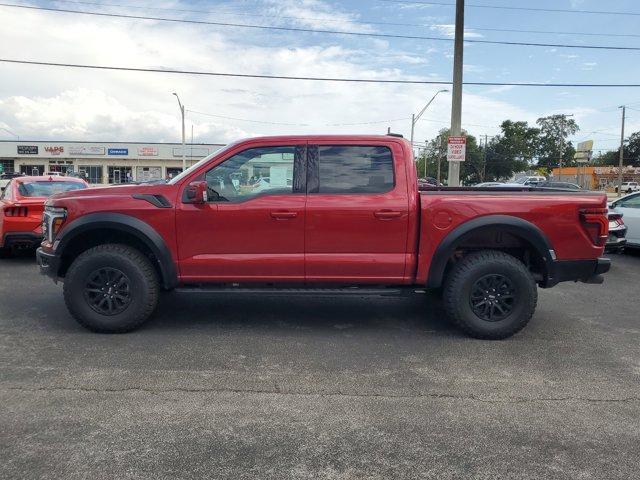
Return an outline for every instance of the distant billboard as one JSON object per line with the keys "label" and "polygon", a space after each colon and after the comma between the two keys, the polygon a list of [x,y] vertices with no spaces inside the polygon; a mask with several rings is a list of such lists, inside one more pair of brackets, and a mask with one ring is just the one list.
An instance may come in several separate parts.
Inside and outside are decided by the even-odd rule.
{"label": "distant billboard", "polygon": [[587,163],[591,160],[593,148],[593,140],[590,140],[578,143],[574,157],[577,163]]}

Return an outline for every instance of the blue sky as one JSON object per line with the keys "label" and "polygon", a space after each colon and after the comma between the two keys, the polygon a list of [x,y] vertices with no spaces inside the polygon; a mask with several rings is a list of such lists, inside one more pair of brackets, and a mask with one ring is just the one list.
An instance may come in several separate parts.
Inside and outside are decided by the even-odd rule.
{"label": "blue sky", "polygon": [[[260,134],[341,132],[383,133],[387,126],[408,136],[410,114],[419,110],[440,86],[372,85],[185,77],[144,74],[67,70],[0,64],[0,121],[0,125],[25,138],[174,141],[179,130],[177,105],[170,92],[178,90],[188,108],[188,131],[193,124],[195,140],[216,142]],[[0,53],[1,57],[140,67],[160,67],[264,74],[446,80],[451,77],[453,42],[360,37],[294,32],[283,32],[110,18],[2,8],[0,14]],[[242,0],[227,2],[93,0],[101,5],[78,2],[16,2],[58,8],[213,21],[452,38],[455,7],[376,0],[335,2],[322,0]],[[623,46],[640,46],[640,15],[583,14],[576,10],[608,10],[640,13],[640,5],[632,1],[557,0],[519,1],[478,0],[466,3],[466,39]],[[502,119],[535,121],[537,117],[554,113],[573,113],[582,129],[573,140],[594,139],[596,149],[614,148],[619,134],[619,105],[625,103],[640,109],[640,89],[535,88],[465,86],[463,102],[463,124],[472,135],[495,134]],[[639,83],[638,52],[465,43],[465,80],[511,82]],[[449,123],[451,96],[440,95],[417,127],[416,139],[427,139]],[[472,7],[473,3],[494,6],[516,6],[574,10],[570,12],[541,12]],[[616,34],[612,36],[487,31],[491,28]],[[628,131],[640,130],[640,111],[630,109]],[[0,138],[13,138],[3,130]],[[446,4],[454,0],[433,0]]]}

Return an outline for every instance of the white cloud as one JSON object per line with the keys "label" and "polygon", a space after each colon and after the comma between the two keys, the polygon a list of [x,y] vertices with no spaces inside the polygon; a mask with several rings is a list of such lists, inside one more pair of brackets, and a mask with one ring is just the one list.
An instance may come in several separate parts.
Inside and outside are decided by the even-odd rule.
{"label": "white cloud", "polygon": [[[437,24],[435,25],[431,25],[430,28],[433,31],[450,38],[455,38],[455,24]],[[484,36],[477,32],[472,29],[465,29],[464,34],[465,39],[481,38]]]}
{"label": "white cloud", "polygon": [[[196,141],[224,142],[241,137],[262,134],[307,133],[384,133],[388,123],[345,126],[327,125],[377,121],[402,118],[407,120],[389,122],[393,130],[409,134],[411,113],[419,111],[441,85],[412,85],[283,81],[35,67],[0,63],[0,121],[23,138],[49,138],[77,140],[146,141],[178,141],[180,131],[180,118],[173,91],[177,91],[189,110],[256,121],[312,125],[280,126],[188,114],[187,131],[193,122]],[[339,38],[323,37],[321,45],[298,42],[295,35],[283,35],[275,47],[273,37],[261,32],[158,22],[100,18],[5,9],[0,19],[0,49],[2,56],[75,63],[290,75],[391,79],[443,78],[437,72],[428,70],[429,57],[440,53],[427,49],[419,56],[389,46],[387,42],[365,41],[356,48],[342,46]],[[479,94],[465,93],[463,123],[496,126],[505,118],[530,118],[526,111]],[[416,129],[416,136],[423,139],[432,136],[450,121],[450,97],[440,94]],[[309,0],[302,3],[285,2],[284,9],[307,8],[316,12],[329,7],[323,2]],[[407,74],[404,67],[420,64],[420,76]],[[330,17],[351,21],[356,17],[334,12]],[[294,16],[307,16],[297,10]]]}
{"label": "white cloud", "polygon": [[360,32],[369,32],[373,31],[372,26],[358,21],[358,16],[354,14],[338,10],[336,7],[320,0],[266,0],[267,8],[267,12],[273,15],[272,19],[277,21],[279,17],[286,17],[287,22],[292,22],[297,25],[317,29],[344,30]]}

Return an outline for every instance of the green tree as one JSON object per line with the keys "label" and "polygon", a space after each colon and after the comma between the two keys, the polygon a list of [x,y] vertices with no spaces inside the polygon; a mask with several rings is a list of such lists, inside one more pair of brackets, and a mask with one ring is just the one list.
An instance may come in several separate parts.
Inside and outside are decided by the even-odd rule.
{"label": "green tree", "polygon": [[[444,183],[447,177],[447,172],[448,166],[446,161],[447,143],[449,129],[442,129],[435,138],[426,141],[425,148],[423,148],[417,158],[417,169],[419,178],[423,178],[430,177],[437,178],[438,160],[440,160],[440,164],[441,172],[440,181]],[[425,159],[426,161],[426,171],[425,168]]]}
{"label": "green tree", "polygon": [[[625,142],[624,148],[623,165],[629,165],[640,166],[640,132],[633,132]],[[594,159],[597,164],[604,165],[619,165],[619,156],[620,148],[618,147],[617,149],[608,151],[601,154]]]}
{"label": "green tree", "polygon": [[486,146],[486,164],[484,181],[504,180],[512,177],[515,172],[527,170],[535,159],[538,149],[540,130],[534,127],[530,127],[526,121],[517,121],[505,120],[501,125],[502,133],[494,137]]}
{"label": "green tree", "polygon": [[567,138],[579,131],[579,127],[575,121],[563,114],[557,114],[539,118],[536,122],[539,127],[538,146],[538,166],[549,170],[559,165],[559,161],[562,151],[563,165],[569,166],[575,164],[573,157],[575,153],[575,150],[571,143],[567,141]]}

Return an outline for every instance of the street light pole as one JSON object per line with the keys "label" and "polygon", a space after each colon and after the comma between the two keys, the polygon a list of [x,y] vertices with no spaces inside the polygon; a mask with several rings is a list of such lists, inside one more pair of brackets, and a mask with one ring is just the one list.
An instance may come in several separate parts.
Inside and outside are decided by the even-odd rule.
{"label": "street light pole", "polygon": [[413,149],[414,133],[415,125],[430,105],[435,99],[439,93],[448,92],[450,90],[445,89],[441,89],[435,93],[426,105],[422,109],[418,114],[412,114],[411,125],[411,132],[410,141]]}
{"label": "street light pole", "polygon": [[183,172],[187,170],[186,161],[186,151],[185,128],[185,108],[183,104],[182,104],[178,95],[176,92],[173,92],[177,99],[181,113],[182,123],[182,166]]}
{"label": "street light pole", "polygon": [[[455,32],[454,45],[454,56],[453,79],[451,119],[451,136],[461,136],[461,130],[462,87],[463,71],[464,13],[464,0],[456,0]],[[460,161],[449,162],[448,169],[448,186],[459,186],[460,180]]]}

